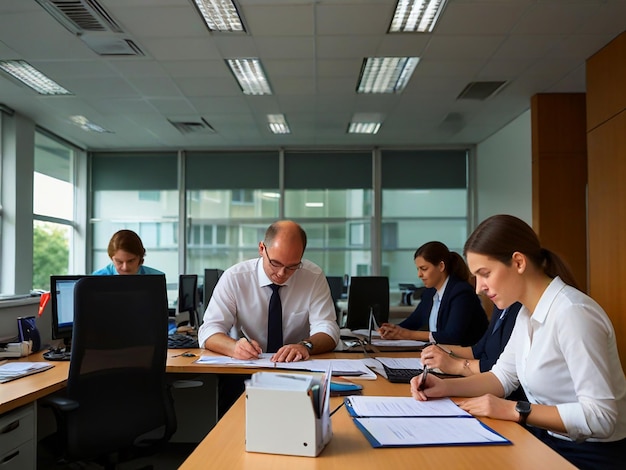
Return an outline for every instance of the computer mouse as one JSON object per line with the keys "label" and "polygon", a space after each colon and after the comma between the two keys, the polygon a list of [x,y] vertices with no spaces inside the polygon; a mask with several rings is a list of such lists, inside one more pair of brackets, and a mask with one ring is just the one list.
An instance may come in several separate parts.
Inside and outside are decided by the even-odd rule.
{"label": "computer mouse", "polygon": [[182,354],[183,357],[195,357],[196,355],[196,354],[188,352]]}

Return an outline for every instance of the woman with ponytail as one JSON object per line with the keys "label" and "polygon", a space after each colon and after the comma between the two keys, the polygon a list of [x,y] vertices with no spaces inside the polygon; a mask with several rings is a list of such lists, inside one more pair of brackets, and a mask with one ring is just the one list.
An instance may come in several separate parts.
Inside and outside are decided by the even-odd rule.
{"label": "woman with ponytail", "polygon": [[469,283],[470,273],[464,260],[458,253],[450,251],[445,244],[437,241],[431,241],[418,248],[414,255],[414,261],[420,278],[426,287],[416,308],[410,316],[398,325],[386,323],[380,326],[381,336],[386,339],[408,339],[466,346],[471,346],[481,338],[488,325],[487,317],[480,301],[473,288]]}
{"label": "woman with ponytail", "polygon": [[[476,289],[489,297],[497,307],[503,308],[518,300],[522,304],[509,342],[491,371],[463,378],[442,380],[429,374],[423,385],[421,375],[412,379],[411,392],[417,400],[446,396],[476,397],[459,402],[461,407],[474,415],[517,421],[580,469],[622,469],[626,458],[626,382],[618,353],[614,330],[608,316],[595,301],[575,287],[575,280],[565,264],[555,253],[541,247],[538,237],[524,221],[508,215],[497,215],[484,220],[467,240],[464,251],[470,270],[476,277]],[[516,388],[522,386],[528,401],[513,402],[502,399]]]}

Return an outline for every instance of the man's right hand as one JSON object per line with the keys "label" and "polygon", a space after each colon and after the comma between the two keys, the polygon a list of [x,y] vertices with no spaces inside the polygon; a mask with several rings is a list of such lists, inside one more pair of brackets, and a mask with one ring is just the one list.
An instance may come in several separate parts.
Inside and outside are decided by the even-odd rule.
{"label": "man's right hand", "polygon": [[236,359],[248,360],[251,359],[258,359],[260,354],[262,353],[262,350],[258,343],[254,340],[249,340],[245,338],[241,338],[235,342],[235,344],[232,357]]}

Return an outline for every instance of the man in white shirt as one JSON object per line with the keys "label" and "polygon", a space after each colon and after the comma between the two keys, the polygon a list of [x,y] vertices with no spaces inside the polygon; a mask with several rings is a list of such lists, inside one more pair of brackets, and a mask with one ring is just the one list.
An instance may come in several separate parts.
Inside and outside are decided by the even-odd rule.
{"label": "man in white shirt", "polygon": [[[306,233],[296,222],[284,220],[276,222],[269,227],[263,241],[259,243],[259,257],[236,264],[224,272],[216,286],[205,313],[203,323],[199,330],[198,337],[201,347],[238,359],[254,359],[262,352],[268,352],[268,307],[274,288],[278,291],[282,308],[282,342],[271,359],[277,362],[288,362],[306,360],[312,354],[324,353],[334,349],[339,339],[339,332],[334,305],[325,275],[321,268],[310,261],[302,259],[306,246]],[[234,326],[236,337],[230,336]]]}

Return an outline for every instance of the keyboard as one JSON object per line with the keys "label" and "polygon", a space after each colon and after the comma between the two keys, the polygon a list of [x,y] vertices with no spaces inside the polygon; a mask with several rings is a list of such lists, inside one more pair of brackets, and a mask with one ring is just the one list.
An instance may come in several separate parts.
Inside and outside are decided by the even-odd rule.
{"label": "keyboard", "polygon": [[406,369],[390,368],[383,364],[384,369],[387,375],[388,382],[397,383],[410,383],[410,380],[414,377],[421,374],[424,371],[421,369]]}
{"label": "keyboard", "polygon": [[199,344],[196,336],[178,333],[168,335],[168,349],[191,349],[198,348]]}

